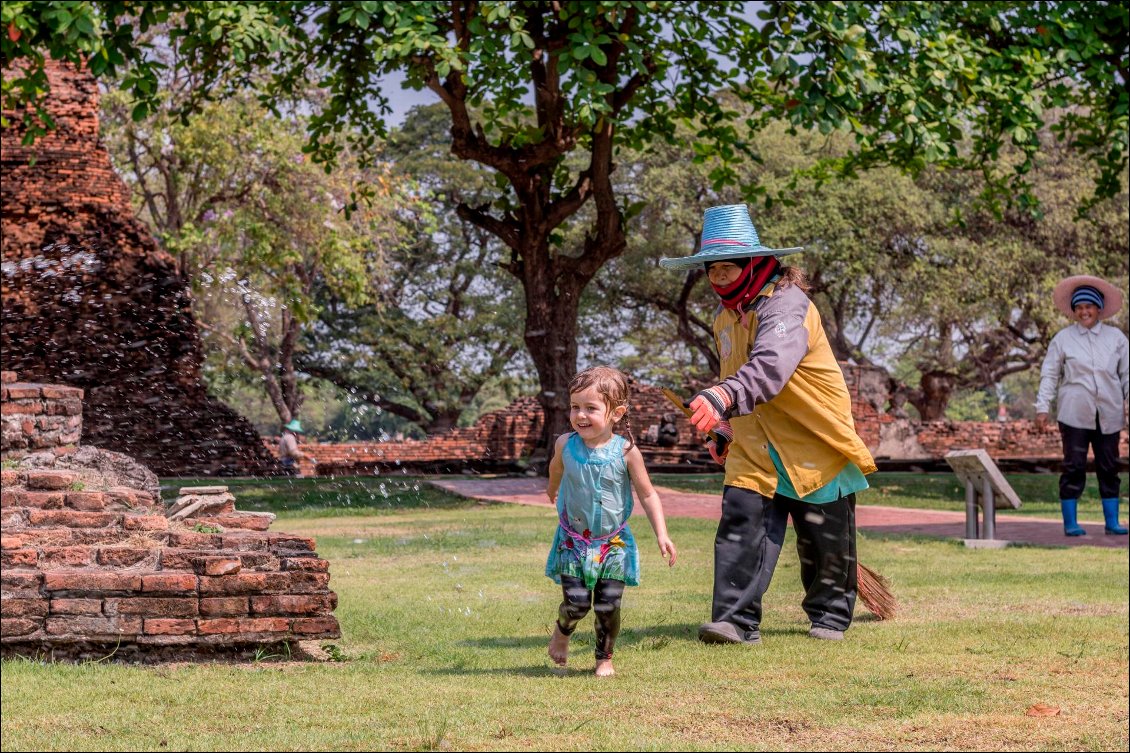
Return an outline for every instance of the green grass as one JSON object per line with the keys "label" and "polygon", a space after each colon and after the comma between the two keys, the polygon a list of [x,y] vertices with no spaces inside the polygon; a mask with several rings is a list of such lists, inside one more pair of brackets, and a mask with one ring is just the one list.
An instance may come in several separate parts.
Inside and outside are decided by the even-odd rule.
{"label": "green grass", "polygon": [[[341,662],[304,663],[269,660],[235,665],[181,664],[145,668],[112,664],[56,665],[17,659],[3,662],[2,750],[370,750],[1127,750],[1128,564],[1126,551],[1096,548],[971,550],[948,541],[860,536],[861,557],[892,580],[903,611],[894,621],[877,622],[861,607],[845,642],[831,643],[808,639],[791,533],[766,600],[762,646],[704,646],[695,640],[697,625],[709,616],[714,522],[670,519],[680,561],[672,570],[663,565],[645,521],[635,523],[643,561],[643,584],[627,593],[613,679],[593,678],[592,617],[575,634],[568,672],[555,673],[544,651],[561,592],[541,574],[555,519],[552,509],[468,502],[410,487],[362,506],[291,509],[303,498],[326,505],[320,482],[289,484],[259,497],[281,515],[272,529],[314,536],[329,562],[344,638],[333,642]],[[1038,702],[1061,709],[1055,717],[1028,717],[1024,712]],[[257,484],[235,487],[240,509]]]}
{"label": "green grass", "polygon": [[[965,489],[953,474],[895,473],[874,473],[867,478],[871,488],[859,494],[857,500],[859,504],[964,512]],[[1006,510],[1010,514],[1057,518],[1061,515],[1058,499],[1058,474],[1006,474],[1005,477],[1023,504],[1018,510]],[[682,491],[712,494],[722,494],[723,474],[684,475],[678,474],[655,474],[651,477],[655,484]],[[1093,474],[1088,474],[1087,486],[1080,507],[1080,519],[1090,522],[1102,522],[1102,516],[1097,483]],[[1127,474],[1122,473],[1122,497],[1124,501],[1130,485]]]}

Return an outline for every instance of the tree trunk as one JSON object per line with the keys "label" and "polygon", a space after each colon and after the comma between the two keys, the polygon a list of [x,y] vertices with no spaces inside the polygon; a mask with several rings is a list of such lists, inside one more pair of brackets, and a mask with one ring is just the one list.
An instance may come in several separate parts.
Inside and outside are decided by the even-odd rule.
{"label": "tree trunk", "polygon": [[577,369],[577,322],[580,294],[589,280],[571,269],[557,277],[558,264],[552,263],[539,269],[540,265],[526,265],[527,274],[523,280],[526,302],[525,342],[538,373],[540,389],[538,399],[545,416],[542,438],[534,454],[534,462],[540,472],[542,462],[548,462],[553,444],[560,435],[570,431],[568,386]]}
{"label": "tree trunk", "polygon": [[923,374],[920,383],[920,389],[913,393],[910,400],[918,410],[923,421],[932,421],[944,419],[949,400],[955,388],[956,378],[953,374],[939,371],[931,371]]}

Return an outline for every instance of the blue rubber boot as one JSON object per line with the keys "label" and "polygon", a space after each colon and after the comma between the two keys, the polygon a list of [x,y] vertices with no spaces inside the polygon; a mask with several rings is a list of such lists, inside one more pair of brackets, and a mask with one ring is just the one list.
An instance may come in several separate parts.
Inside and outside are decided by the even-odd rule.
{"label": "blue rubber boot", "polygon": [[1077,524],[1077,499],[1066,499],[1061,501],[1061,508],[1064,525],[1064,532],[1066,536],[1081,536],[1086,535],[1086,531]]}
{"label": "blue rubber boot", "polygon": [[1102,505],[1105,523],[1105,533],[1111,535],[1127,535],[1128,529],[1119,525],[1119,508],[1120,500],[1117,498],[1103,498]]}

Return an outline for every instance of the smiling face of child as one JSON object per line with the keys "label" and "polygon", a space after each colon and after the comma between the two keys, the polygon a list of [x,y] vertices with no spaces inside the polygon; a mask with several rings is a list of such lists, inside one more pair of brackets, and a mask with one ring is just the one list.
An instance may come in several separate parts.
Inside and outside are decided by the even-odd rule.
{"label": "smiling face of child", "polygon": [[597,447],[610,440],[616,423],[622,418],[627,409],[625,405],[611,409],[598,388],[594,385],[570,394],[570,422],[572,427],[589,447]]}

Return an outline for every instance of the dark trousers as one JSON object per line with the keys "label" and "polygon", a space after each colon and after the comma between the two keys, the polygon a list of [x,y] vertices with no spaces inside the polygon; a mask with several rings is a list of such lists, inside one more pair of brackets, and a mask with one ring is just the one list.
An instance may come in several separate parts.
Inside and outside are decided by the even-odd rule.
{"label": "dark trousers", "polygon": [[768,588],[784,541],[787,521],[791,515],[796,533],[802,584],[806,592],[802,605],[813,626],[845,631],[851,624],[857,591],[855,495],[847,495],[832,503],[810,504],[778,495],[769,500],[757,492],[726,485],[724,492],[721,517],[715,543],[715,563],[712,620],[730,622],[745,630],[758,630],[762,617],[762,598]]}
{"label": "dark trousers", "polygon": [[1104,434],[1098,429],[1081,429],[1059,422],[1064,455],[1063,473],[1060,478],[1060,499],[1079,499],[1085,487],[1088,446],[1093,448],[1101,499],[1118,498],[1120,490],[1120,481],[1118,470],[1119,433]]}
{"label": "dark trousers", "polygon": [[583,579],[560,575],[564,599],[560,606],[557,624],[562,634],[571,636],[579,622],[592,609],[595,615],[596,660],[611,659],[616,638],[620,631],[620,607],[625,584],[621,581],[610,579],[598,579],[593,590],[589,592]]}

